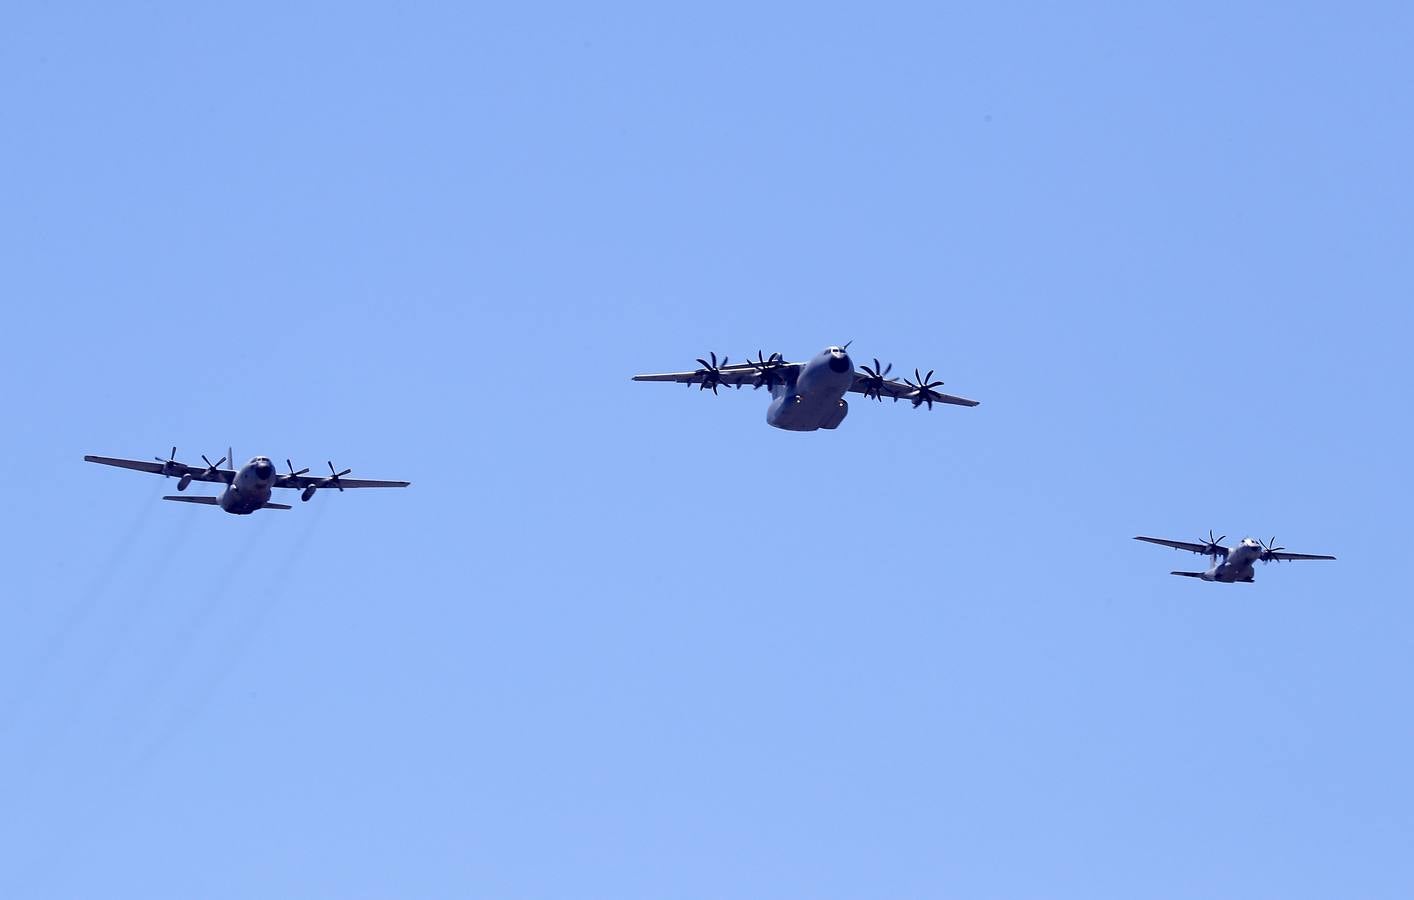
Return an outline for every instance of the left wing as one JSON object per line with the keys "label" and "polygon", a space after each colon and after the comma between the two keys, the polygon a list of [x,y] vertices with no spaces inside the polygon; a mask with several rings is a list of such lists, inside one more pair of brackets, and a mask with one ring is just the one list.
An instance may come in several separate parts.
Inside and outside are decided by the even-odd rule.
{"label": "left wing", "polygon": [[308,487],[353,488],[382,488],[405,487],[410,485],[410,481],[401,481],[336,478],[328,476],[314,477],[303,475],[282,475],[274,481],[274,487],[297,489],[303,489]]}
{"label": "left wing", "polygon": [[1263,555],[1263,559],[1281,561],[1304,560],[1335,560],[1336,557],[1329,555],[1316,555],[1292,553],[1278,551],[1276,552],[1268,552]]}
{"label": "left wing", "polygon": [[178,478],[189,476],[194,481],[230,484],[236,475],[235,470],[192,466],[174,461],[165,462],[134,460],[91,455],[85,455],[84,460],[89,462]]}
{"label": "left wing", "polygon": [[926,396],[922,394],[920,388],[894,379],[881,379],[856,371],[854,382],[848,391],[877,397],[881,400],[885,397],[890,397],[896,402],[901,399],[915,401],[915,406],[928,401],[970,407],[977,407],[981,402],[928,389]]}

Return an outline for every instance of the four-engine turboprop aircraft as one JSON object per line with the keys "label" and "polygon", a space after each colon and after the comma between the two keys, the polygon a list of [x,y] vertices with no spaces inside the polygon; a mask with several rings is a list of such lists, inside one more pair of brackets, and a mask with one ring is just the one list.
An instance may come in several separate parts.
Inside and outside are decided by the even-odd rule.
{"label": "four-engine turboprop aircraft", "polygon": [[1244,538],[1237,547],[1231,548],[1220,545],[1226,536],[1214,537],[1212,529],[1206,542],[1184,542],[1136,535],[1137,540],[1188,551],[1211,557],[1213,561],[1212,567],[1203,572],[1173,571],[1172,575],[1196,578],[1211,582],[1234,583],[1252,583],[1254,579],[1253,563],[1259,560],[1263,562],[1297,560],[1334,560],[1335,556],[1302,554],[1285,552],[1285,548],[1275,546],[1275,537],[1266,543],[1250,538]]}
{"label": "four-engine turboprop aircraft", "polygon": [[203,455],[206,467],[195,467],[175,460],[176,447],[169,458],[147,461],[84,455],[85,461],[178,478],[177,489],[181,493],[194,481],[220,483],[226,487],[218,496],[163,496],[164,500],[216,506],[229,513],[243,515],[262,509],[292,509],[289,505],[271,502],[272,488],[301,489],[301,501],[308,501],[320,487],[331,487],[342,491],[347,488],[404,487],[411,482],[344,479],[351,469],[337,472],[330,461],[330,476],[307,477],[308,468],[295,471],[288,460],[289,473],[281,475],[269,458],[261,456],[253,458],[238,470],[220,468],[231,456],[231,452],[213,464]]}
{"label": "four-engine turboprop aircraft", "polygon": [[710,354],[710,360],[697,358],[701,368],[691,372],[639,375],[633,377],[634,381],[672,382],[697,385],[716,394],[718,386],[740,387],[745,384],[755,388],[767,387],[772,398],[766,417],[768,424],[781,429],[795,431],[834,430],[845,419],[849,406],[843,395],[851,391],[881,401],[886,395],[894,400],[911,400],[914,409],[926,403],[930,410],[935,402],[972,407],[980,404],[976,401],[935,391],[944,382],[932,380],[933,370],[922,376],[916,368],[913,380],[905,378],[901,381],[888,377],[892,364],[882,368],[876,358],[873,367],[865,366],[856,372],[845,345],[829,347],[808,361],[799,363],[785,362],[778,352],[765,357],[759,350],[755,361],[729,365],[725,355],[718,364],[716,353]]}

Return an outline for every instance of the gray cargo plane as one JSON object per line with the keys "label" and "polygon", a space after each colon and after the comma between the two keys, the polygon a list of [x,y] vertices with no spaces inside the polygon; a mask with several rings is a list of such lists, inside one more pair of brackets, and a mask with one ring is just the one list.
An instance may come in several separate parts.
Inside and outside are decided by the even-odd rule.
{"label": "gray cargo plane", "polygon": [[972,407],[979,405],[978,401],[937,392],[943,381],[933,381],[933,370],[922,376],[916,368],[914,380],[888,378],[892,364],[882,368],[878,360],[856,372],[845,345],[829,347],[806,362],[786,363],[778,352],[766,357],[758,350],[757,360],[730,365],[725,355],[719,363],[714,352],[709,359],[697,358],[701,368],[688,372],[636,375],[633,381],[672,382],[698,386],[715,394],[719,386],[767,388],[772,398],[766,416],[768,424],[788,431],[834,430],[849,412],[845,394],[852,392],[876,399],[910,400],[914,409],[926,403],[930,410],[935,402]]}
{"label": "gray cargo plane", "polygon": [[1230,548],[1220,545],[1226,536],[1214,537],[1211,529],[1206,542],[1184,542],[1136,535],[1137,540],[1188,551],[1211,557],[1213,561],[1212,567],[1203,572],[1173,571],[1172,575],[1196,578],[1211,582],[1234,583],[1252,583],[1254,579],[1254,563],[1259,560],[1263,562],[1297,560],[1334,560],[1335,556],[1286,553],[1285,548],[1275,546],[1275,537],[1268,543],[1245,537],[1236,548]]}
{"label": "gray cargo plane", "polygon": [[194,481],[224,484],[225,488],[218,496],[163,496],[164,500],[215,506],[231,514],[246,515],[261,509],[290,510],[290,505],[271,502],[272,488],[301,489],[301,501],[308,501],[320,487],[332,487],[341,491],[350,488],[405,487],[411,482],[344,479],[351,469],[337,472],[329,462],[330,476],[307,477],[308,468],[295,471],[288,459],[289,473],[281,475],[269,458],[261,456],[253,458],[238,470],[220,468],[231,456],[231,452],[213,464],[203,455],[206,467],[195,467],[175,460],[176,447],[169,458],[147,461],[84,455],[85,461],[178,478],[177,489],[181,493]]}

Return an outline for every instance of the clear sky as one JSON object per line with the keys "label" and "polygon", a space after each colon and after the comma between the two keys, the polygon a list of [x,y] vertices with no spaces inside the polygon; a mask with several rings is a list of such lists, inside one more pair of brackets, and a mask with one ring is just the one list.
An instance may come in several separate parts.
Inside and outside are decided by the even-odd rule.
{"label": "clear sky", "polygon": [[[1010,898],[1390,898],[1414,895],[1414,618],[1407,591],[1414,207],[1414,14],[1408,4],[1000,3],[958,5],[362,4],[9,3],[0,15],[0,257],[7,464],[0,624],[0,897]],[[925,411],[858,401],[837,433],[791,434],[766,427],[762,393],[709,394],[628,380],[632,373],[690,368],[701,353],[808,355],[850,339],[857,358],[931,369],[980,408]],[[159,501],[174,483],[82,463],[81,455],[163,456],[174,443],[186,461],[225,451],[414,482],[410,490],[321,495],[291,511],[242,517]],[[1212,528],[1234,540],[1250,533],[1340,561],[1260,567],[1255,586],[1210,585],[1167,575],[1203,560],[1129,539],[1140,532],[1190,540]]]}

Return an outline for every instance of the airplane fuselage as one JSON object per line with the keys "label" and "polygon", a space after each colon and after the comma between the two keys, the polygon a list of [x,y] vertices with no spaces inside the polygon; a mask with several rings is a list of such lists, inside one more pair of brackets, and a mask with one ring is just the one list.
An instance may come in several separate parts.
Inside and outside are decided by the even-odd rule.
{"label": "airplane fuselage", "polygon": [[1202,580],[1225,583],[1253,582],[1254,578],[1254,563],[1261,558],[1263,550],[1259,542],[1247,537],[1236,547],[1230,550],[1226,558],[1219,561],[1201,576]]}
{"label": "airplane fuselage", "polygon": [[231,483],[218,497],[218,504],[226,512],[238,515],[250,514],[260,509],[271,499],[273,486],[277,476],[275,466],[267,457],[256,457],[240,468],[235,475]]}
{"label": "airplane fuselage", "polygon": [[786,430],[807,432],[819,429],[834,429],[843,421],[848,412],[848,403],[843,398],[854,382],[854,364],[842,347],[831,347],[814,357],[802,367],[795,379],[772,388],[772,401],[765,416],[769,425]]}

